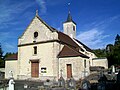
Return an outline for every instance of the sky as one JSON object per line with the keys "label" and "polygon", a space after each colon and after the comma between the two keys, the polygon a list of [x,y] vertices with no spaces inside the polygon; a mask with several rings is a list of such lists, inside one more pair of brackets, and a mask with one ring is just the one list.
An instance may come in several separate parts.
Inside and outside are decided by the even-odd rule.
{"label": "sky", "polygon": [[[34,17],[36,12],[36,10],[38,10],[39,16],[49,25],[55,28],[60,31],[63,31],[63,22],[66,21],[68,13],[69,8],[73,19],[77,24],[76,38],[86,45],[92,49],[104,48],[108,44],[114,44],[114,41],[117,34],[119,34],[120,36],[120,0],[0,0],[0,42],[2,46],[4,53],[9,52],[17,52],[17,49],[18,39],[26,29],[29,24]],[[70,3],[70,8],[68,5],[68,3]]]}

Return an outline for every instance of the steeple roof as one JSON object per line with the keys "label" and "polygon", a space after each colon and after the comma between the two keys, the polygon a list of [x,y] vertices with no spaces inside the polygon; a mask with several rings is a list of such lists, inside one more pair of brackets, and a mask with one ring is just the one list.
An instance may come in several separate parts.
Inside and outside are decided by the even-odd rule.
{"label": "steeple roof", "polygon": [[67,21],[66,19],[65,23],[68,22],[74,22],[72,23],[76,24],[72,19],[72,17],[70,11],[68,13]]}
{"label": "steeple roof", "polygon": [[67,19],[68,22],[72,22],[73,20],[72,19],[72,15],[71,17],[70,11],[69,11]]}

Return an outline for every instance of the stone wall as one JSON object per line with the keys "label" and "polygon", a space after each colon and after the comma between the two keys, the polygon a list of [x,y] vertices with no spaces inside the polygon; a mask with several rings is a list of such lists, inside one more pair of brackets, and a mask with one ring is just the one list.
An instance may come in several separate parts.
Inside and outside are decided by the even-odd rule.
{"label": "stone wall", "polygon": [[14,80],[15,79],[17,79],[18,69],[17,60],[8,60],[6,61],[5,62],[5,78],[8,79],[9,79],[10,75],[10,73],[8,72],[12,71],[13,73]]}
{"label": "stone wall", "polygon": [[106,69],[108,69],[108,60],[105,58],[97,58],[92,60],[93,65],[91,66],[101,66],[105,68]]}

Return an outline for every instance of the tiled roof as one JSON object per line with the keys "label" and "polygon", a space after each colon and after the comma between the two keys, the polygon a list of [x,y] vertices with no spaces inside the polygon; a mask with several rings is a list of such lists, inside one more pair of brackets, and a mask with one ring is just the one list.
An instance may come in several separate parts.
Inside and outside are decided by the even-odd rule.
{"label": "tiled roof", "polygon": [[[58,32],[58,38],[63,45],[67,45],[65,46],[64,46],[62,50],[59,54],[58,57],[66,57],[75,56],[79,56],[87,58],[90,58],[84,54],[80,53],[79,50],[83,49],[71,38],[67,35],[61,32]],[[91,51],[91,49],[90,49],[85,45],[79,41],[75,39],[77,42],[84,46],[85,49]],[[68,49],[68,47],[69,47],[69,48]]]}
{"label": "tiled roof", "polygon": [[79,56],[85,58],[89,58],[89,57],[77,51],[73,48],[69,47],[70,46],[65,45],[61,51],[58,56],[59,58],[68,57],[74,57]]}
{"label": "tiled roof", "polygon": [[67,35],[61,32],[58,32],[58,38],[61,42],[66,44],[77,49],[79,46],[79,45],[75,43],[72,39],[73,38],[71,38]]}
{"label": "tiled roof", "polygon": [[84,44],[78,40],[76,39],[75,38],[76,41],[82,45],[83,45],[84,48],[88,51],[92,52],[92,50]]}
{"label": "tiled roof", "polygon": [[18,54],[15,54],[11,55],[4,59],[7,60],[17,60],[18,58]]}

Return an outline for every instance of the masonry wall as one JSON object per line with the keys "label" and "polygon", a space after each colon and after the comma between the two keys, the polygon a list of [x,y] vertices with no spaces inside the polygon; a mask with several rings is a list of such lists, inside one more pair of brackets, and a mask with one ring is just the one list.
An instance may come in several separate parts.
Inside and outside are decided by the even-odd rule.
{"label": "masonry wall", "polygon": [[[84,66],[84,62],[85,58],[77,57],[70,57],[68,58],[60,58],[59,61],[59,71],[62,70],[62,74],[63,78],[67,80],[68,79],[67,76],[67,64],[71,64],[72,66],[72,75],[75,80],[79,80],[80,78],[84,78],[84,75],[89,75],[89,71],[90,73],[89,68],[89,61],[90,60],[86,59],[86,69]],[[59,78],[61,76],[61,72],[59,72]],[[85,71],[88,73],[84,74],[84,72]]]}
{"label": "masonry wall", "polygon": [[10,71],[14,72],[13,73],[14,80],[15,79],[17,79],[18,69],[17,60],[6,60],[5,63],[5,78],[8,79],[10,78]]}
{"label": "masonry wall", "polygon": [[[39,79],[43,79],[44,76],[44,79],[53,78],[57,78],[58,74],[58,60],[56,56],[57,56],[57,42],[52,43],[51,41],[51,43],[47,43],[35,45],[32,45],[20,47],[19,47],[18,51],[19,49],[19,78],[22,79],[31,78],[31,60],[39,60]],[[33,47],[36,46],[37,46],[38,51],[36,55],[34,55],[33,50],[34,52]],[[46,68],[46,73],[41,73],[41,68]]]}
{"label": "masonry wall", "polygon": [[[19,39],[18,46],[19,44],[18,51],[18,57],[19,73],[18,78],[21,79],[26,79],[31,78],[31,60],[38,60],[39,62],[39,79],[40,79],[57,78],[58,76],[58,60],[57,56],[59,51],[59,43],[54,40],[56,40],[58,39],[58,35],[57,32],[52,32],[44,23],[40,21],[38,17],[35,17],[21,37]],[[36,46],[37,48],[37,53],[38,54],[34,55],[34,48],[32,48]],[[41,68],[46,68],[46,73],[41,73]],[[36,38],[34,38],[34,32],[38,32],[38,37]],[[34,42],[35,40],[35,44]]]}
{"label": "masonry wall", "polygon": [[101,66],[106,68],[104,69],[108,69],[108,61],[105,57],[105,59],[93,59],[92,62],[93,60],[93,65],[91,66]]}

